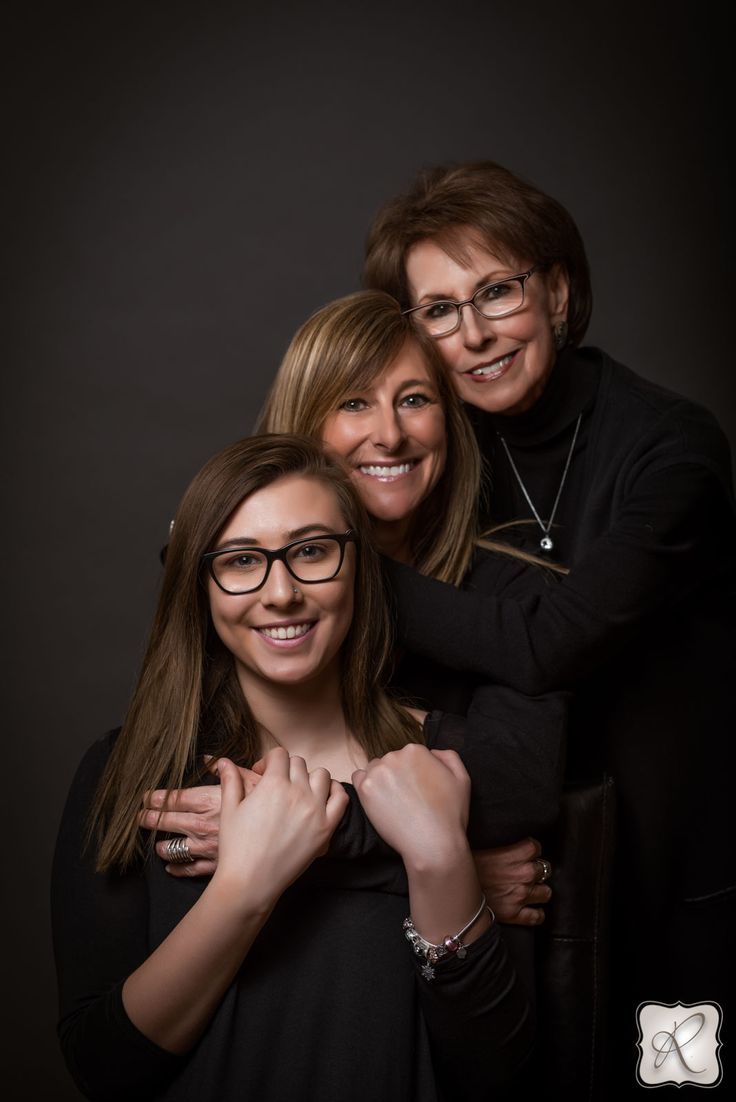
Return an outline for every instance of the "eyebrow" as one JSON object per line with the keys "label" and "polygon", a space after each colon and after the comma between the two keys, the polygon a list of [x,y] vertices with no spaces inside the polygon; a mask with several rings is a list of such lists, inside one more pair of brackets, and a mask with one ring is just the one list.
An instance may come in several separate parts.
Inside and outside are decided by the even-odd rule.
{"label": "eyebrow", "polygon": [[[474,285],[473,294],[482,287],[505,281],[517,273],[514,272],[507,274],[496,273],[483,276]],[[452,302],[461,300],[454,299],[450,294],[425,294],[418,300],[417,305],[431,302],[446,301]]]}
{"label": "eyebrow", "polygon": [[[397,387],[397,393],[402,394],[406,389],[416,387],[423,387],[434,391],[436,388],[432,380],[428,376],[423,379],[410,379],[403,382]],[[369,396],[373,394],[376,388],[376,383],[379,376],[373,382],[373,384],[350,393],[344,400],[349,400],[349,397],[354,397]]]}
{"label": "eyebrow", "polygon": [[428,378],[423,379],[414,379],[408,380],[399,385],[398,392],[402,393],[405,389],[415,387],[423,387],[432,388],[433,386],[432,381]]}
{"label": "eyebrow", "polygon": [[[291,542],[305,536],[316,533],[334,534],[334,529],[322,524],[314,523],[316,524],[309,524],[285,533],[287,543]],[[261,542],[254,537],[246,536],[236,537],[225,540],[218,544],[216,550],[224,550],[232,547],[263,546]]]}

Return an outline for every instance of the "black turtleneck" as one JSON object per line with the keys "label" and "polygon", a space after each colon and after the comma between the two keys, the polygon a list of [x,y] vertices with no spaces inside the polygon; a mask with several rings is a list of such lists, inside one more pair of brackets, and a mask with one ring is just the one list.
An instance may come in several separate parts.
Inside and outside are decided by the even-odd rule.
{"label": "black turtleneck", "polygon": [[[647,1001],[694,1003],[705,999],[733,1009],[736,997],[726,964],[735,951],[736,851],[726,843],[732,831],[734,628],[736,621],[736,525],[728,444],[713,417],[704,409],[645,380],[593,348],[567,352],[557,364],[542,398],[524,415],[506,418],[475,411],[474,419],[490,478],[490,515],[497,524],[531,515],[497,435],[501,431],[539,513],[546,519],[554,501],[577,418],[582,413],[579,435],[552,534],[558,558],[572,569],[556,583],[523,591],[525,574],[516,579],[514,596],[486,588],[475,570],[460,592],[394,563],[389,566],[398,612],[400,637],[407,651],[486,680],[493,679],[530,693],[567,686],[575,688],[568,732],[567,779],[612,774],[618,799],[611,955],[612,990],[608,1005],[611,1096],[624,1099],[635,1086],[636,1006]],[[541,534],[535,522],[503,532],[536,551]]]}
{"label": "black turtleneck", "polygon": [[[491,467],[493,520],[501,523],[529,515],[496,436],[500,426],[534,501],[553,501],[577,416],[582,412],[581,429],[559,509],[560,526],[553,535],[571,574],[552,584],[510,597],[485,590],[459,591],[397,564],[388,564],[403,645],[409,651],[480,678],[491,679],[532,694],[565,687],[577,690],[569,733],[569,775],[592,775],[604,768],[613,773],[629,813],[622,829],[638,886],[658,913],[667,899],[700,896],[736,883],[736,858],[705,844],[726,809],[725,797],[711,799],[710,772],[725,750],[722,716],[730,712],[736,528],[728,445],[714,418],[704,409],[643,379],[593,348],[562,356],[539,403],[520,418],[477,415],[479,440]],[[685,834],[680,812],[684,802],[694,815]],[[662,844],[662,831],[683,836],[678,846]]]}

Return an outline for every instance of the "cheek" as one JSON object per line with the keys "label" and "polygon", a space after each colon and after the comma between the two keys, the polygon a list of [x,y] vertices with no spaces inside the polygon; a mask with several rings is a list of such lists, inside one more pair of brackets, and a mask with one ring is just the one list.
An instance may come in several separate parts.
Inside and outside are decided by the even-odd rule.
{"label": "cheek", "polygon": [[462,365],[463,356],[466,354],[463,343],[460,329],[454,333],[436,342],[436,346],[446,367],[451,370]]}
{"label": "cheek", "polygon": [[529,342],[529,346],[533,351],[531,362],[535,375],[541,378],[547,374],[551,369],[554,362],[555,354],[551,325],[549,327],[538,329]]}
{"label": "cheek", "polygon": [[346,421],[345,417],[338,412],[327,419],[323,426],[320,434],[323,446],[331,452],[341,458],[346,458],[354,449],[358,440],[358,435],[355,425]]}
{"label": "cheek", "polygon": [[446,425],[444,412],[436,407],[429,412],[423,425],[422,438],[425,446],[433,455],[437,464],[443,469],[445,463],[447,442]]}
{"label": "cheek", "polygon": [[217,635],[221,637],[222,627],[222,620],[219,597],[219,591],[211,580],[209,583],[209,611],[210,619]]}
{"label": "cheek", "polygon": [[519,337],[535,349],[540,358],[551,357],[553,350],[553,325],[551,317],[545,309],[540,306],[526,321],[528,322],[519,330]]}
{"label": "cheek", "polygon": [[[214,629],[224,646],[230,649],[233,633],[237,626],[239,615],[242,611],[242,600],[232,597],[228,599],[217,589],[215,593],[210,590],[210,616]],[[215,588],[214,583],[210,584]]]}
{"label": "cheek", "polygon": [[447,444],[446,437],[443,432],[442,440],[437,452],[437,473],[439,479],[445,471],[447,458]]}
{"label": "cheek", "polygon": [[340,615],[342,632],[340,640],[341,646],[346,636],[352,623],[354,611],[354,594],[352,585],[349,590],[345,593]]}
{"label": "cheek", "polygon": [[[344,561],[340,577],[340,584],[336,597],[334,608],[336,619],[340,626],[340,645],[344,640],[352,623],[354,612],[356,576],[356,567],[353,561]],[[349,544],[346,550],[346,560],[349,554],[354,559],[354,550]]]}

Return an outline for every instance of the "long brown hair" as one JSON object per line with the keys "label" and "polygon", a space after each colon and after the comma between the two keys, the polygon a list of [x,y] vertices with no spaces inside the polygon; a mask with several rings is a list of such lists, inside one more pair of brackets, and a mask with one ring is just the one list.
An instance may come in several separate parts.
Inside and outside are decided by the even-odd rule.
{"label": "long brown hair", "polygon": [[416,570],[458,586],[469,569],[475,546],[478,501],[480,490],[480,459],[472,428],[450,384],[433,341],[417,331],[391,296],[376,291],[356,293],[336,300],[317,311],[298,330],[287,349],[258,423],[259,431],[304,433],[320,441],[324,422],[350,394],[367,388],[399,355],[408,341],[419,348],[446,418],[447,456],[445,470],[434,489],[419,508],[412,527],[412,549]]}
{"label": "long brown hair", "polygon": [[436,166],[420,172],[407,192],[389,201],[379,211],[368,234],[363,280],[366,287],[382,290],[394,296],[406,308],[414,304],[409,301],[405,264],[408,250],[421,240],[432,239],[459,263],[464,263],[462,234],[469,229],[488,250],[542,265],[560,264],[569,280],[568,343],[580,344],[588,325],[592,308],[592,292],[588,263],[582,238],[572,216],[558,201],[497,163],[487,161]]}
{"label": "long brown hair", "polygon": [[136,818],[146,789],[177,789],[204,774],[201,756],[204,751],[249,765],[261,755],[257,726],[237,679],[233,658],[212,628],[206,588],[202,581],[201,556],[212,548],[229,517],[245,498],[283,477],[292,475],[320,480],[332,489],[347,527],[357,532],[357,557],[353,621],[342,648],[342,702],[347,725],[370,758],[422,738],[418,725],[410,714],[387,697],[382,688],[391,650],[391,633],[379,562],[370,542],[370,522],[343,466],[325,455],[316,442],[301,436],[272,434],[252,437],[235,443],[210,459],[189,485],[175,517],[158,604],[140,676],[125,722],[112,752],[92,810],[89,833],[99,838],[98,869],[126,868],[142,851]]}

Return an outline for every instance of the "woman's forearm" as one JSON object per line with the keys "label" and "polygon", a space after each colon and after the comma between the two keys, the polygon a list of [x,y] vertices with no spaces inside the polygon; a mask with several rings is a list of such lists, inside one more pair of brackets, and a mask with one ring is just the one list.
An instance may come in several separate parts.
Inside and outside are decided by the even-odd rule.
{"label": "woman's forearm", "polygon": [[196,1043],[241,965],[270,912],[270,907],[260,900],[250,902],[242,898],[243,892],[216,874],[198,901],[150,956],[124,982],[122,994],[125,1011],[135,1026],[154,1043],[172,1053],[185,1053]]}
{"label": "woman's forearm", "polygon": [[305,761],[277,746],[265,756],[260,783],[246,798],[243,777],[231,760],[219,759],[218,766],[222,792],[219,866],[202,896],[155,951],[123,984],[123,1004],[129,1017],[138,1030],[162,1048],[175,1053],[185,1052],[195,1043],[226,992],[254,940],[280,896],[326,848],[349,802],[345,791],[323,768],[308,773]]}

